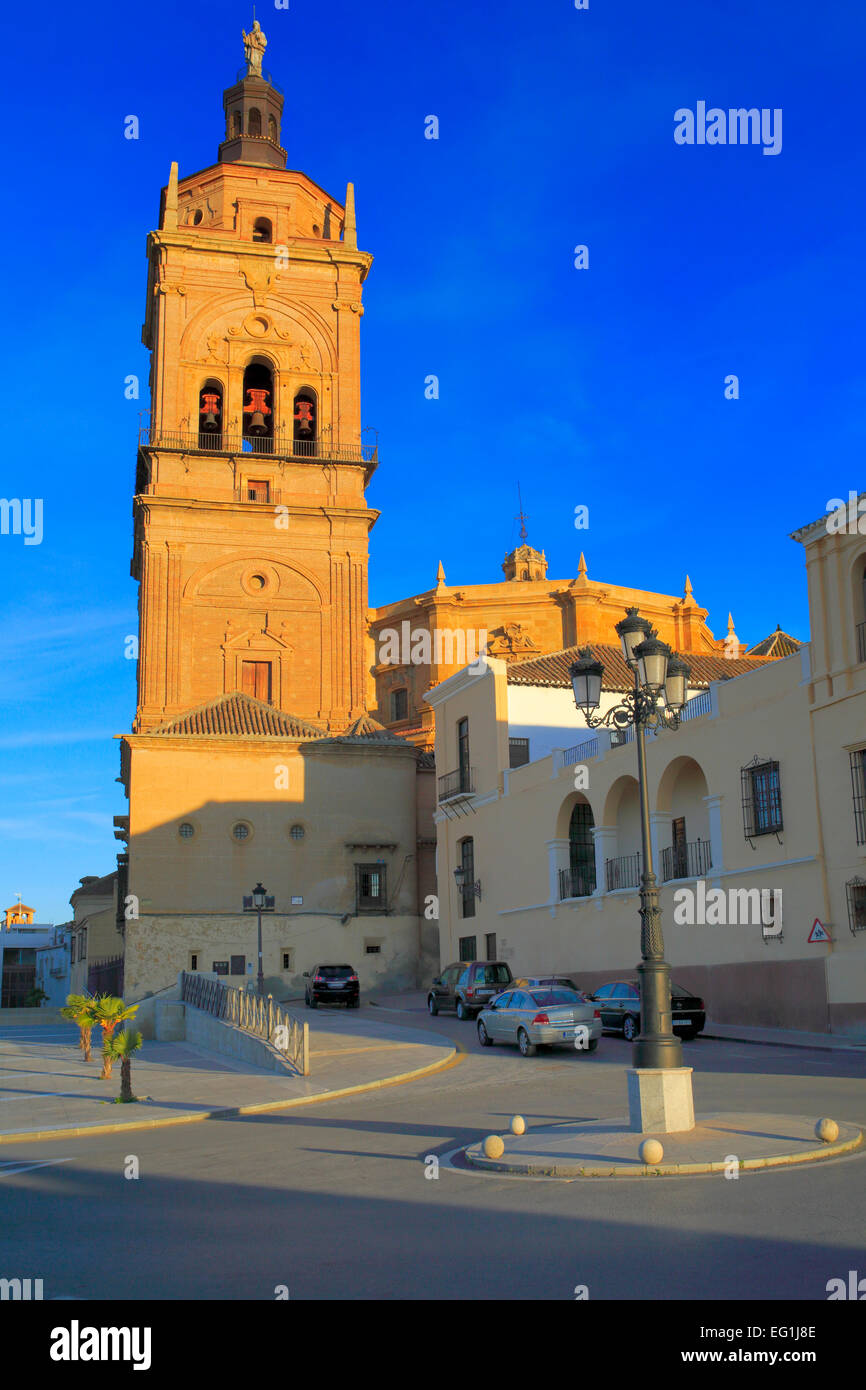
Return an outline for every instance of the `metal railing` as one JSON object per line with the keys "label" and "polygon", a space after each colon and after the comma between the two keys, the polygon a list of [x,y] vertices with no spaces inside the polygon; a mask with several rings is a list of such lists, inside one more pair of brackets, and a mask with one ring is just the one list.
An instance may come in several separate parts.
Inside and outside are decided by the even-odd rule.
{"label": "metal railing", "polygon": [[606,891],[610,892],[622,888],[639,887],[641,874],[641,852],[637,852],[633,854],[620,856],[605,861],[605,881]]}
{"label": "metal railing", "polygon": [[591,759],[598,756],[598,738],[594,737],[563,751],[563,767]]}
{"label": "metal railing", "polygon": [[687,701],[680,712],[679,719],[683,721],[699,717],[711,712],[711,702],[710,691],[706,689]]}
{"label": "metal railing", "polygon": [[866,620],[856,626],[858,657],[858,662],[866,662]]}
{"label": "metal railing", "polygon": [[237,70],[236,78],[236,82],[239,83],[249,76],[258,77],[262,79],[278,93],[283,96],[283,91],[274,81],[272,75],[269,71],[262,69],[261,72],[252,72],[246,64],[245,66]]}
{"label": "metal railing", "polygon": [[178,451],[241,455],[253,457],[303,458],[361,463],[378,462],[377,444],[349,444],[327,439],[313,440],[295,440],[291,434],[278,433],[273,436],[248,436],[236,431],[221,431],[213,432],[168,430],[153,426],[142,426],[139,431],[139,447]]}
{"label": "metal railing", "polygon": [[438,800],[442,802],[459,796],[472,795],[475,791],[475,777],[476,769],[463,767],[440,776],[438,780]]}
{"label": "metal railing", "polygon": [[699,878],[706,874],[712,866],[710,840],[696,840],[662,848],[661,858],[662,862],[662,875],[664,882],[674,879]]}
{"label": "metal railing", "polygon": [[559,869],[559,897],[561,901],[571,898],[587,897],[594,893],[596,886],[594,873],[590,874],[577,869]]}
{"label": "metal railing", "polygon": [[181,999],[221,1020],[263,1039],[283,1053],[299,1074],[309,1076],[309,1025],[296,1020],[292,1014],[269,995],[265,998],[247,991],[224,985],[219,980],[210,980],[196,973],[182,972]]}
{"label": "metal railing", "polygon": [[117,956],[109,958],[100,958],[90,963],[88,968],[87,989],[89,993],[96,994],[108,993],[113,996],[123,997],[124,971],[124,956]]}

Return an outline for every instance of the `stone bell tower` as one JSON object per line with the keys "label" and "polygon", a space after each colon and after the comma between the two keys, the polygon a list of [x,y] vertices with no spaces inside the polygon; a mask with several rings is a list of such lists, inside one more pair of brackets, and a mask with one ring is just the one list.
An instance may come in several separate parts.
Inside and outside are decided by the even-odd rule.
{"label": "stone bell tower", "polygon": [[340,732],[364,713],[368,535],[377,515],[366,504],[365,487],[376,465],[376,450],[362,439],[359,384],[361,291],[373,257],[357,248],[353,184],[341,204],[304,173],[287,169],[281,133],[283,97],[261,65],[266,41],[257,23],[245,38],[246,67],[224,94],[225,132],[216,163],[179,179],[175,164],[162,195],[159,228],[148,237],[148,285],[143,340],[151,352],[151,411],[139,440],[132,574],[139,582],[140,630],[136,732],[146,732],[185,712],[239,691],[325,731]]}

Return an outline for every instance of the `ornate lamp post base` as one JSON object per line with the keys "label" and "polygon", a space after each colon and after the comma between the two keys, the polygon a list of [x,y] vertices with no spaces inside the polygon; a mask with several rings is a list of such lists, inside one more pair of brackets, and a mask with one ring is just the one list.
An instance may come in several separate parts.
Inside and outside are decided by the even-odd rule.
{"label": "ornate lamp post base", "polygon": [[[662,959],[643,959],[637,967],[640,984],[642,1030],[632,1045],[632,1059],[634,1068],[683,1068],[682,1041],[672,1032],[669,975],[669,965]],[[655,1020],[656,1028],[651,1029]]]}

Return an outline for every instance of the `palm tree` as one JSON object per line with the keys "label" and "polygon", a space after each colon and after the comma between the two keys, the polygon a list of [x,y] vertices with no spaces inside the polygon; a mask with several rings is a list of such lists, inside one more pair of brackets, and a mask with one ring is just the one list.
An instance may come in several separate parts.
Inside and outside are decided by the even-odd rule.
{"label": "palm tree", "polygon": [[133,1017],[137,1011],[138,1005],[125,1005],[123,999],[105,994],[94,1001],[93,1010],[94,1021],[101,1026],[103,1046],[103,1068],[100,1079],[110,1079],[114,1060],[112,1054],[106,1050],[106,1044],[112,1037],[118,1025]]}
{"label": "palm tree", "polygon": [[112,1063],[119,1060],[121,1064],[121,1090],[119,1098],[120,1103],[129,1103],[137,1100],[131,1090],[131,1063],[133,1055],[141,1048],[143,1039],[141,1032],[132,1033],[124,1031],[106,1040],[103,1056],[110,1058]]}
{"label": "palm tree", "polygon": [[96,1021],[93,1014],[94,1001],[86,996],[70,994],[67,998],[66,1006],[61,1009],[61,1016],[75,1023],[79,1029],[79,1044],[84,1055],[84,1061],[88,1062],[91,1057],[91,1033]]}

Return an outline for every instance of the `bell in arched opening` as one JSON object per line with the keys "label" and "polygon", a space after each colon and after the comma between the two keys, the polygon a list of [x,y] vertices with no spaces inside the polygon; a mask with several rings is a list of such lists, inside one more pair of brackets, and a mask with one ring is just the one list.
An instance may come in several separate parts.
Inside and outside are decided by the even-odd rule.
{"label": "bell in arched opening", "polygon": [[247,367],[244,373],[243,435],[254,452],[273,452],[273,375],[269,365],[259,361],[253,361]]}
{"label": "bell in arched opening", "polygon": [[221,383],[210,379],[204,385],[199,394],[199,448],[219,449],[222,443],[223,417],[223,393]]}
{"label": "bell in arched opening", "polygon": [[297,393],[294,399],[293,422],[294,453],[306,456],[315,456],[318,452],[318,429],[316,393],[310,388],[305,387]]}

